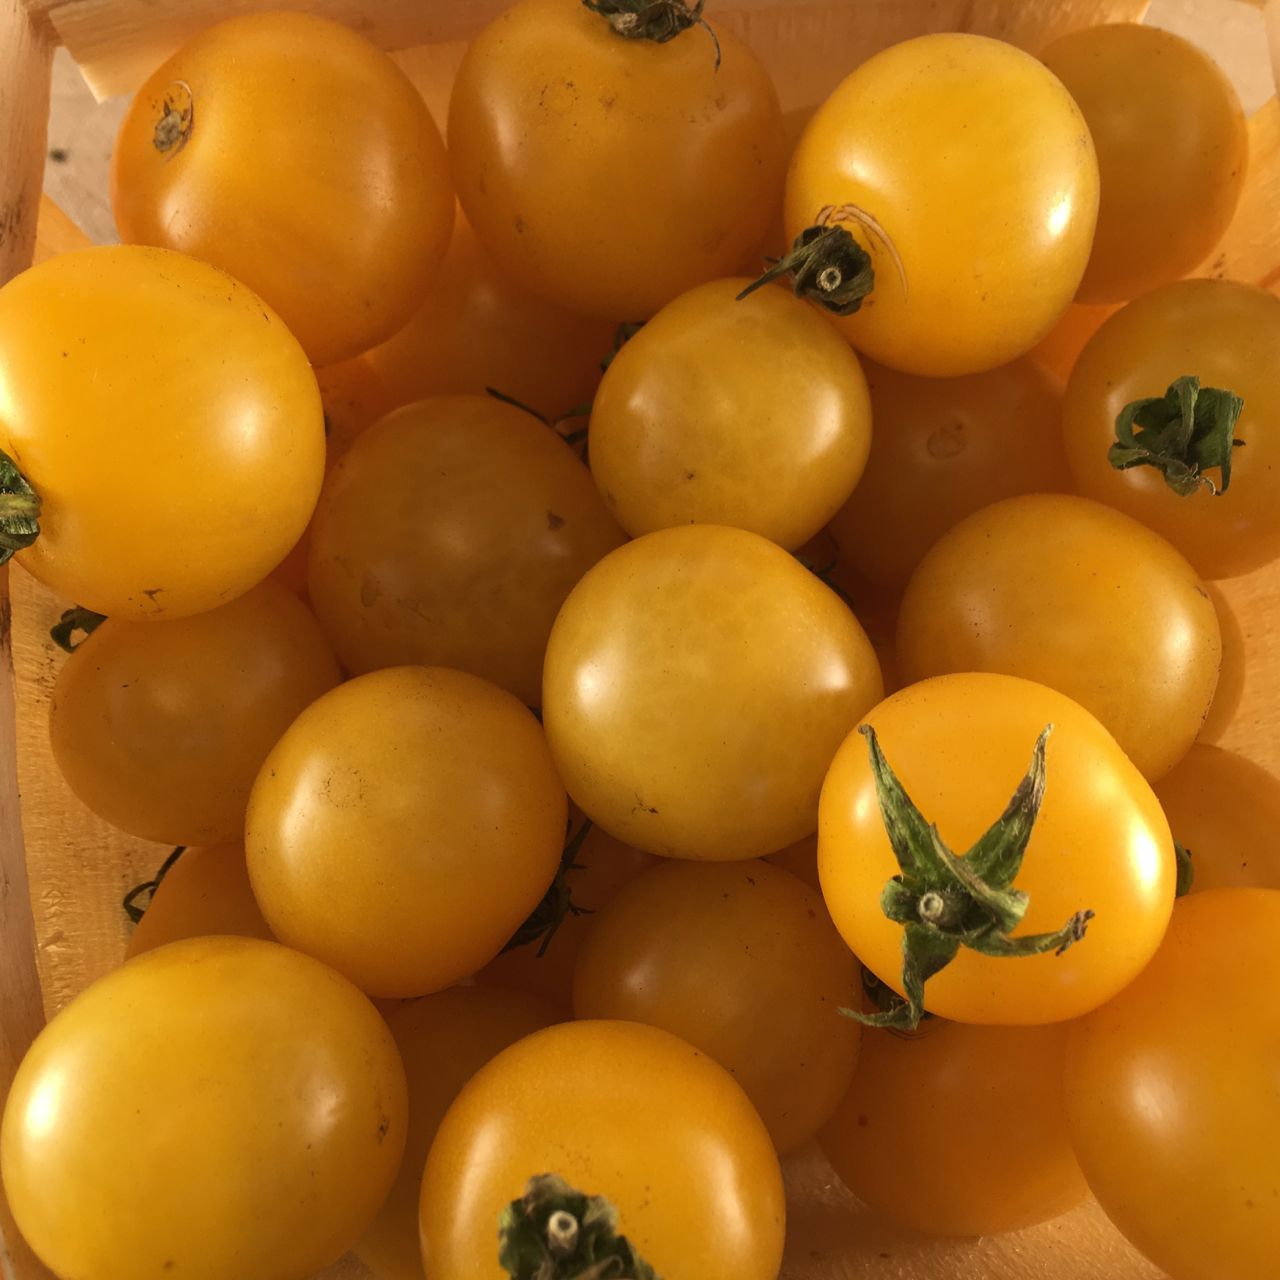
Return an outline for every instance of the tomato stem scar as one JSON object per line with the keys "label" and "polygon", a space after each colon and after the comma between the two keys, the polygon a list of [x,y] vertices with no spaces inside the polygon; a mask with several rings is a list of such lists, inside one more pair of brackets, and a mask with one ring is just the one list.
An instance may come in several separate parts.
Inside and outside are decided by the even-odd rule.
{"label": "tomato stem scar", "polygon": [[1001,815],[963,856],[955,855],[909,797],[884,755],[873,726],[863,724],[858,730],[866,738],[882,819],[901,872],[887,883],[880,900],[885,916],[904,925],[902,982],[906,997],[871,1015],[843,1008],[839,1012],[868,1025],[915,1031],[924,1015],[924,983],[952,962],[962,946],[991,957],[1017,957],[1064,951],[1084,936],[1093,911],[1077,911],[1060,930],[1050,933],[1010,936],[1029,908],[1029,895],[1013,887],[1042,802],[1046,781],[1046,745],[1053,725],[1046,726],[1038,736],[1028,769]]}
{"label": "tomato stem scar", "polygon": [[33,544],[40,534],[39,518],[42,504],[39,496],[19,470],[11,458],[0,451],[0,564],[7,562],[14,553]]}
{"label": "tomato stem scar", "polygon": [[170,87],[161,105],[161,111],[156,123],[153,138],[154,148],[169,160],[178,154],[190,139],[194,125],[194,99],[190,85],[185,81],[176,81]]}
{"label": "tomato stem scar", "polygon": [[697,0],[692,6],[685,0],[582,0],[583,5],[592,12],[606,18],[615,33],[627,39],[646,39],[659,44],[667,43],[693,26],[699,26],[706,30],[713,42],[715,53],[715,66],[718,71],[721,61],[721,47],[716,33],[703,16],[704,0]]}

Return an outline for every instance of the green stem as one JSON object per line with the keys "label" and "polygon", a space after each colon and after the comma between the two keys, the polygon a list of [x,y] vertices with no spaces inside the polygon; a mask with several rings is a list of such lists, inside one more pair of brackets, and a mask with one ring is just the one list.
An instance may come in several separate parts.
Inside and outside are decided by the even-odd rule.
{"label": "green stem", "polygon": [[0,564],[7,562],[14,553],[32,545],[40,534],[41,499],[9,456],[0,451]]}
{"label": "green stem", "polygon": [[784,275],[791,275],[793,292],[838,315],[847,316],[857,312],[874,287],[875,273],[870,256],[845,227],[833,223],[813,225],[801,232],[788,255],[774,262],[764,273],[737,296],[740,301],[762,286]]}
{"label": "green stem", "polygon": [[519,927],[502,949],[503,953],[539,941],[535,959],[544,956],[561,924],[569,916],[591,914],[590,910],[574,903],[567,879],[567,872],[583,868],[577,859],[586,838],[593,826],[591,819],[584,819],[583,823],[568,839],[562,852],[561,860],[554,879],[536,908]]}
{"label": "green stem", "polygon": [[[1204,487],[1212,495],[1225,494],[1230,485],[1233,451],[1246,443],[1233,435],[1244,401],[1230,390],[1201,386],[1198,376],[1186,375],[1171,383],[1163,396],[1134,400],[1116,418],[1116,441],[1107,452],[1111,467],[1120,470],[1149,465],[1163,474],[1167,486],[1180,496],[1187,497]],[[1217,468],[1221,479],[1217,484],[1204,472]]]}
{"label": "green stem", "polygon": [[1084,937],[1092,911],[1078,911],[1059,929],[1049,933],[1011,936],[1030,904],[1027,894],[1013,887],[1042,803],[1046,781],[1046,745],[1052,726],[1047,726],[1038,737],[1029,766],[1001,816],[962,857],[953,853],[913,802],[885,758],[873,727],[864,724],[859,730],[866,739],[883,822],[901,872],[886,884],[880,903],[887,918],[904,926],[902,980],[905,999],[869,1015],[842,1008],[841,1013],[870,1025],[914,1031],[924,1014],[924,987],[929,979],[948,965],[963,947],[990,957],[1011,958],[1063,951]]}
{"label": "green stem", "polygon": [[[50,628],[50,638],[67,653],[73,653],[106,619],[104,615],[80,606],[74,606],[64,611],[58,622]],[[72,637],[77,633],[82,633],[82,639],[76,642]]]}
{"label": "green stem", "polygon": [[582,1194],[557,1174],[546,1173],[530,1178],[523,1197],[510,1203],[499,1216],[499,1264],[512,1280],[660,1280],[654,1269],[637,1254],[628,1240],[619,1233],[617,1211],[604,1197]]}
{"label": "green stem", "polygon": [[581,0],[587,9],[607,19],[613,31],[622,38],[647,40],[660,44],[668,42],[694,26],[702,27],[712,39],[715,51],[715,69],[720,69],[721,49],[718,37],[703,16],[704,0],[691,4],[686,0]]}

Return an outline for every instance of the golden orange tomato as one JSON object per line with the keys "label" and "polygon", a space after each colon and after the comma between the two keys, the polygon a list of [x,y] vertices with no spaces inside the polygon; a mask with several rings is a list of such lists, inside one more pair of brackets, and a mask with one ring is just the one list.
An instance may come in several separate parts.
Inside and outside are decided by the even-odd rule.
{"label": "golden orange tomato", "polygon": [[[789,238],[817,225],[842,227],[870,254],[875,286],[856,313],[837,318],[836,323],[858,350],[895,369],[930,376],[953,376],[991,369],[1029,351],[1051,330],[1075,293],[1089,256],[1098,204],[1098,164],[1085,120],[1061,83],[1028,53],[984,36],[948,33],[922,36],[893,46],[864,62],[829,96],[803,132],[786,181],[785,222]],[[840,295],[857,273],[852,261],[835,267],[833,276],[815,264],[808,296]]]}
{"label": "golden orange tomato", "polygon": [[442,140],[419,94],[391,59],[357,33],[335,22],[298,11],[234,16],[200,33],[163,64],[140,89],[121,127],[112,160],[112,204],[122,240],[176,249],[218,265],[261,295],[283,318],[315,364],[324,365],[353,356],[387,337],[408,319],[431,281],[449,241],[454,205]]}
{"label": "golden orange tomato", "polygon": [[1222,656],[1217,687],[1213,701],[1202,725],[1197,741],[1204,743],[1217,743],[1234,720],[1243,695],[1246,673],[1245,639],[1241,623],[1234,606],[1217,583],[1204,583],[1217,615],[1222,642]]}

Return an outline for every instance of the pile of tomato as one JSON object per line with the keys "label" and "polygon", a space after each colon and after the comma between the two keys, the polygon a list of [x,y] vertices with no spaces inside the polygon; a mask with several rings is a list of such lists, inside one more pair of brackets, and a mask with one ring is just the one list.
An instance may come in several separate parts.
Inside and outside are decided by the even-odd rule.
{"label": "pile of tomato", "polygon": [[1191,44],[1145,26],[1090,27],[1033,54],[974,34],[927,34],[870,57],[815,110],[785,117],[759,57],[682,0],[520,0],[475,37],[456,75],[445,144],[411,81],[360,34],[300,12],[233,17],[190,40],[138,93],[115,146],[112,199],[123,244],[55,257],[0,289],[0,541],[68,604],[49,728],[55,758],[77,799],[125,833],[177,847],[153,881],[129,894],[130,958],[61,1011],[32,1045],[9,1094],[0,1146],[5,1193],[22,1234],[60,1280],[302,1280],[353,1248],[385,1280],[776,1279],[785,1254],[782,1158],[814,1141],[870,1211],[936,1236],[1009,1232],[1059,1215],[1092,1193],[1123,1234],[1176,1280],[1274,1280],[1280,1256],[1280,783],[1214,744],[1239,698],[1240,641],[1212,585],[1280,556],[1280,300],[1249,285],[1201,275],[1236,208],[1248,166],[1245,120],[1228,80]]}

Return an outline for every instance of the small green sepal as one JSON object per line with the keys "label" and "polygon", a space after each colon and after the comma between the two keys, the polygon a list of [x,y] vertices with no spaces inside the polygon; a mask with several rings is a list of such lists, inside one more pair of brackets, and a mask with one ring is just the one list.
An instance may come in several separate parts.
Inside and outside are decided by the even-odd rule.
{"label": "small green sepal", "polygon": [[502,953],[539,942],[536,958],[540,959],[546,952],[560,926],[567,917],[591,914],[590,909],[582,907],[573,901],[567,878],[568,871],[583,869],[577,857],[593,825],[591,819],[584,819],[581,826],[567,839],[555,877],[538,904],[530,915],[518,928],[502,949]]}
{"label": "small green sepal", "polygon": [[7,562],[14,553],[32,545],[40,534],[39,518],[41,511],[41,499],[9,456],[0,451],[0,564]]}
{"label": "small green sepal", "polygon": [[[106,620],[106,616],[81,606],[73,606],[63,612],[58,621],[50,629],[50,639],[68,654],[73,652]],[[73,638],[77,633],[82,637],[78,641]]]}
{"label": "small green sepal", "polygon": [[1192,851],[1181,844],[1175,841],[1174,846],[1177,867],[1175,897],[1181,898],[1189,894],[1193,886],[1195,874]]}
{"label": "small green sepal", "polygon": [[790,275],[793,292],[840,316],[855,314],[874,287],[875,273],[870,256],[845,227],[834,223],[814,225],[803,230],[795,240],[790,253],[772,263],[765,272],[737,295],[739,302],[764,285],[784,275]]}

